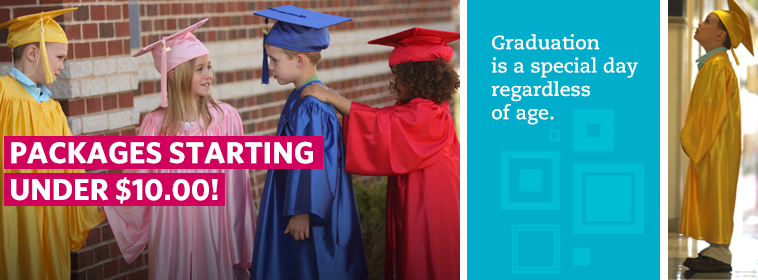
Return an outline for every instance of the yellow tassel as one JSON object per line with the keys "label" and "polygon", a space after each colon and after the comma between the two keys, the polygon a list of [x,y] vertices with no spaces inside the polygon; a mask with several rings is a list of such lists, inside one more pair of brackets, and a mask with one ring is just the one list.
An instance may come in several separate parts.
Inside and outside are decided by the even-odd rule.
{"label": "yellow tassel", "polygon": [[731,51],[733,55],[735,61],[738,66],[740,65],[739,61],[734,50],[734,48],[732,48]]}
{"label": "yellow tassel", "polygon": [[42,59],[44,72],[45,72],[46,84],[52,84],[55,80],[52,70],[50,66],[45,43],[44,29],[43,24],[44,18],[40,17],[40,36],[41,34],[40,43],[40,59]]}

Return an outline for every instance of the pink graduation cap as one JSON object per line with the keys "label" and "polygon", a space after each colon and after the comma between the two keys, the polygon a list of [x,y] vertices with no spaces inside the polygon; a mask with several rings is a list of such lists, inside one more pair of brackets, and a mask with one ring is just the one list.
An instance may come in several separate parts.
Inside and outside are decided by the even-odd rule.
{"label": "pink graduation cap", "polygon": [[170,36],[165,36],[160,40],[145,47],[133,57],[138,57],[148,52],[152,52],[155,66],[161,75],[161,90],[162,98],[160,106],[164,108],[168,106],[167,93],[167,73],[179,65],[194,58],[208,54],[209,52],[206,48],[192,33],[200,26],[210,19],[206,18]]}

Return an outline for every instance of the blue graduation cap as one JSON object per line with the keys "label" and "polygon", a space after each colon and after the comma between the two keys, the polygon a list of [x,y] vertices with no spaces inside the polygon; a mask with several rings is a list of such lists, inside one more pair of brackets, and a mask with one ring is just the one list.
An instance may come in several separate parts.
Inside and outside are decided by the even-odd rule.
{"label": "blue graduation cap", "polygon": [[[289,5],[258,11],[253,14],[265,17],[266,28],[264,28],[264,42],[270,45],[290,50],[304,52],[310,52],[321,51],[329,47],[330,39],[327,27],[351,20],[350,18],[324,14],[304,9]],[[269,84],[268,59],[267,54],[264,47],[262,75],[262,84]],[[269,18],[278,20],[269,31],[268,23]]]}

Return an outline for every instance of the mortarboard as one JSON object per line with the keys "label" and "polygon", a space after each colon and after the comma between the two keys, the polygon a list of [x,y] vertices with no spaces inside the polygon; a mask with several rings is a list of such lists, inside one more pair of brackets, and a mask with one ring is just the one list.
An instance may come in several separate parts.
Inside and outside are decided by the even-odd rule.
{"label": "mortarboard", "polygon": [[[255,12],[254,14],[265,17],[266,26],[269,18],[278,20],[269,31],[268,26],[263,30],[264,34],[264,43],[285,49],[303,52],[315,52],[328,48],[330,39],[327,27],[344,22],[352,20],[351,18],[337,16],[320,13],[288,5]],[[264,47],[262,74],[262,83],[269,84],[268,61],[267,53]]]}
{"label": "mortarboard", "polygon": [[461,33],[455,32],[442,31],[415,27],[410,29],[367,42],[370,44],[375,44],[395,47],[391,53],[389,61],[389,66],[407,62],[433,61],[444,57],[446,62],[450,62],[453,56],[453,49],[447,44],[451,42],[459,40]]}
{"label": "mortarboard", "polygon": [[40,42],[40,53],[42,60],[47,85],[52,83],[56,80],[50,67],[45,42],[50,42],[68,44],[68,41],[64,31],[53,18],[58,16],[79,9],[77,8],[64,9],[22,16],[0,24],[0,29],[8,28],[9,32],[7,40],[8,47],[12,49],[26,44]]}
{"label": "mortarboard", "polygon": [[731,40],[731,51],[738,66],[739,64],[737,57],[734,53],[734,49],[743,44],[753,56],[753,43],[752,34],[750,28],[750,22],[748,16],[734,0],[728,0],[729,11],[721,10],[713,11],[719,17],[726,28]]}
{"label": "mortarboard", "polygon": [[167,73],[179,65],[194,58],[209,54],[207,49],[192,33],[198,29],[203,24],[208,21],[208,17],[176,33],[166,37],[145,47],[133,56],[136,57],[140,56],[148,52],[152,53],[156,69],[161,73],[161,90],[162,98],[160,106],[164,108],[168,106],[167,93]]}

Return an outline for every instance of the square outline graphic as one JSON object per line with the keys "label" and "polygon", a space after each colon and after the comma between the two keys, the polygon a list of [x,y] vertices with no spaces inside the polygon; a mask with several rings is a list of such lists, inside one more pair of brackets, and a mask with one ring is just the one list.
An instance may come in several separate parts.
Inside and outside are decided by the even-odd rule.
{"label": "square outline graphic", "polygon": [[542,169],[519,169],[519,190],[522,192],[537,192],[542,191]]}
{"label": "square outline graphic", "polygon": [[573,248],[573,259],[572,261],[574,266],[586,266],[591,264],[591,252],[590,248],[586,247],[577,247]]}
{"label": "square outline graphic", "polygon": [[[549,141],[560,141],[561,139],[561,137],[560,130],[549,130],[548,133]],[[553,137],[554,136],[556,137]]]}
{"label": "square outline graphic", "polygon": [[[512,225],[512,269],[511,273],[560,273],[560,225],[550,225],[546,224],[530,225],[525,225]],[[517,259],[518,243],[517,233],[520,229],[524,229],[532,231],[550,231],[554,233],[554,258],[553,260],[555,265],[550,267],[538,267],[533,266],[527,267],[517,267]]]}
{"label": "square outline graphic", "polygon": [[[560,210],[560,153],[556,151],[501,151],[501,210]],[[511,202],[509,191],[510,189],[509,178],[509,160],[514,158],[531,159],[548,159],[552,160],[552,198],[550,202]]]}
{"label": "square outline graphic", "polygon": [[[582,174],[582,183],[580,183],[582,188],[581,200],[582,208],[582,222],[586,225],[609,225],[613,224],[620,225],[632,225],[635,217],[634,208],[635,210],[634,188],[634,173],[630,172],[616,173],[599,173],[587,172]],[[630,211],[629,212],[629,220],[623,221],[588,221],[588,209],[587,202],[588,198],[587,182],[588,177],[600,177],[598,176],[607,177],[628,177],[630,185],[628,190]]]}
{"label": "square outline graphic", "polygon": [[[615,151],[615,109],[574,109],[572,123],[573,139],[573,151],[589,152],[596,151]],[[599,125],[600,129],[598,137],[589,137],[588,131],[589,125]]]}
{"label": "square outline graphic", "polygon": [[[598,163],[596,164],[573,164],[573,234],[644,234],[644,164],[622,164]],[[609,223],[597,223],[589,224],[584,222],[583,215],[583,178],[585,173],[592,173],[596,174],[603,173],[631,173],[633,177],[632,190],[633,191],[632,204],[633,209],[632,213],[633,221],[627,224]]]}

